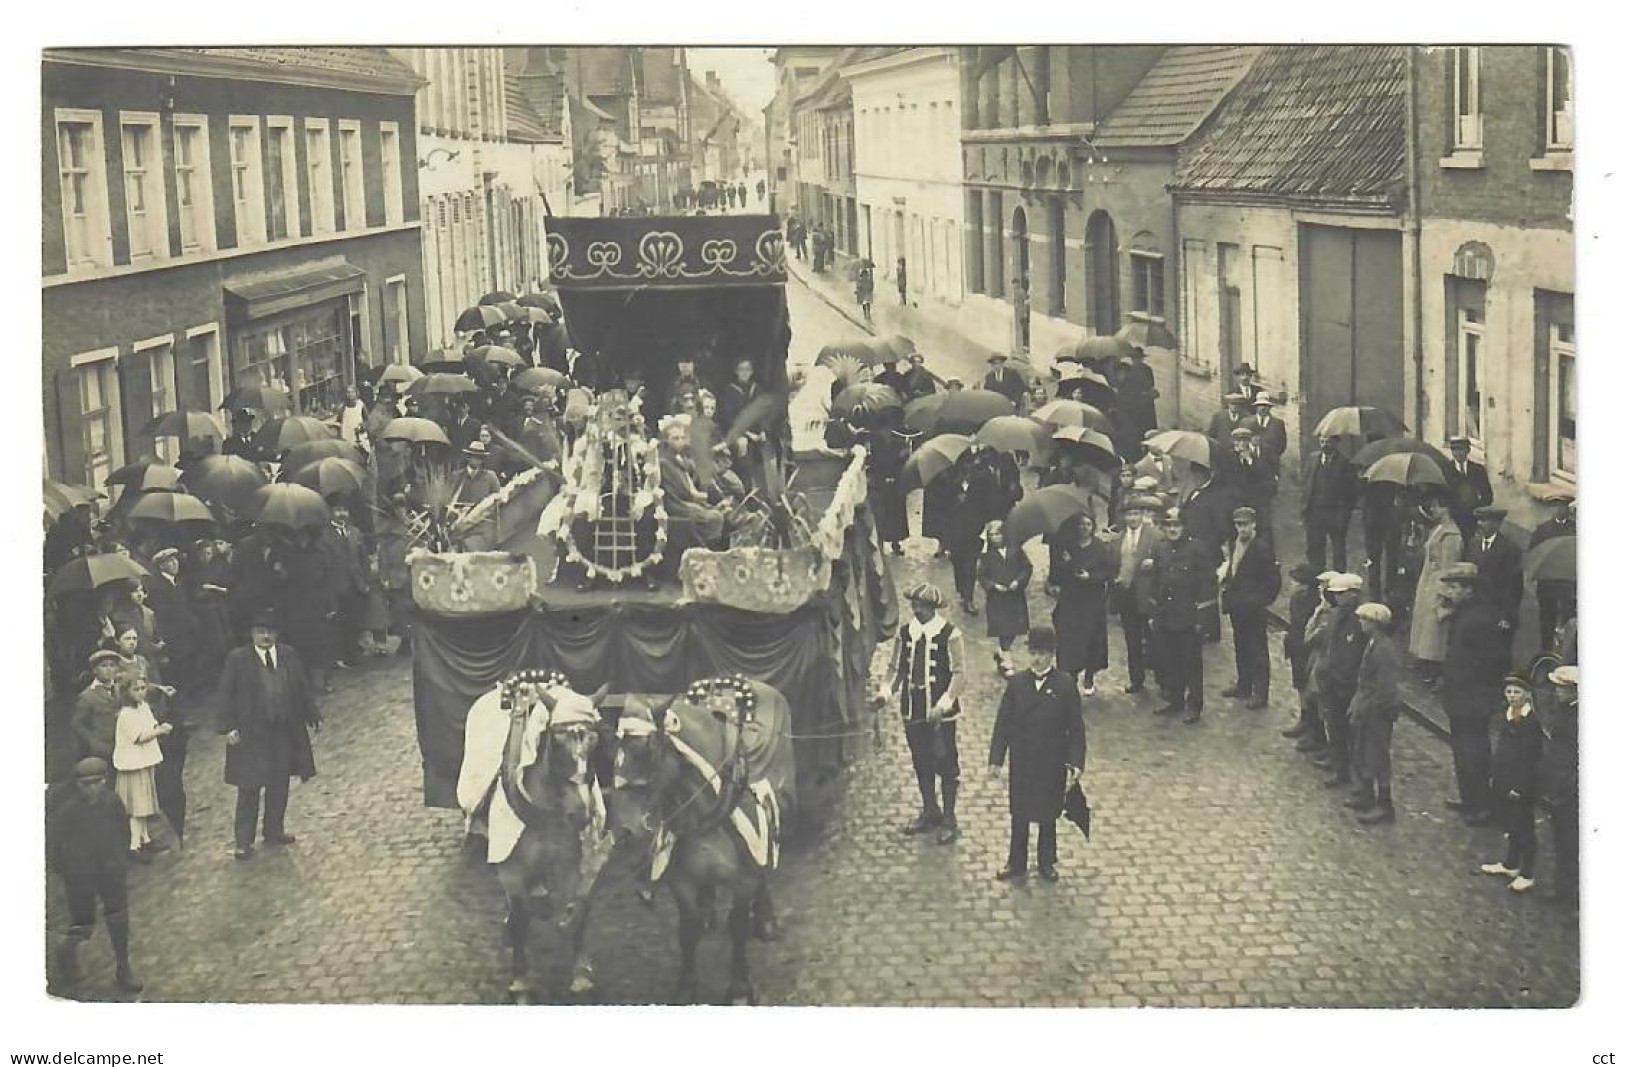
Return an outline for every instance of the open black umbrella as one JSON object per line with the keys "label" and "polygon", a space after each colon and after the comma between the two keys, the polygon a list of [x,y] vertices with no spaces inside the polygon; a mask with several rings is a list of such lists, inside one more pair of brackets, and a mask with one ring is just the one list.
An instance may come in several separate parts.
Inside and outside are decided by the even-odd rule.
{"label": "open black umbrella", "polygon": [[160,460],[150,458],[131,463],[112,472],[106,479],[107,485],[121,485],[134,492],[156,489],[163,490],[175,490],[181,481],[181,473],[179,469]]}
{"label": "open black umbrella", "polygon": [[505,290],[496,290],[487,293],[479,299],[479,305],[488,306],[516,301],[516,295]]}
{"label": "open black umbrella", "polygon": [[182,477],[186,487],[199,498],[225,505],[235,511],[240,510],[248,503],[256,490],[267,484],[267,480],[257,464],[243,457],[234,455],[209,455],[189,467]]}
{"label": "open black umbrella", "polygon": [[223,400],[221,408],[233,411],[252,409],[260,411],[268,415],[277,415],[286,413],[292,410],[292,398],[287,392],[273,387],[257,384],[250,384],[235,389]]}
{"label": "open black umbrella", "polygon": [[47,584],[47,593],[53,597],[68,592],[93,590],[111,582],[146,577],[150,573],[146,568],[120,553],[100,553],[78,557],[68,562],[52,574]]}
{"label": "open black umbrella", "polygon": [[562,308],[558,298],[555,293],[543,291],[526,294],[518,298],[516,302],[523,307],[536,308],[546,311],[556,321],[562,314]]}

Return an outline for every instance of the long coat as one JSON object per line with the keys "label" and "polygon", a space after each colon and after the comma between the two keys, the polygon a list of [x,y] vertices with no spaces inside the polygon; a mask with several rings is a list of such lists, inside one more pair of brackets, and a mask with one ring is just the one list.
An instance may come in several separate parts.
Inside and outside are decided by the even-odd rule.
{"label": "long coat", "polygon": [[1391,772],[1391,742],[1393,725],[1398,719],[1400,702],[1398,687],[1400,668],[1399,654],[1392,637],[1380,632],[1372,635],[1367,642],[1361,659],[1355,695],[1349,707],[1349,717],[1352,730],[1353,769],[1363,779],[1387,780]]}
{"label": "long coat", "polygon": [[1052,577],[1060,589],[1052,620],[1057,634],[1057,665],[1063,671],[1097,671],[1108,665],[1108,622],[1109,590],[1116,573],[1115,553],[1110,546],[1096,539],[1080,547],[1074,539],[1062,537],[1055,547]]}
{"label": "long coat", "polygon": [[1444,520],[1436,524],[1427,537],[1423,551],[1423,561],[1414,595],[1409,646],[1410,654],[1421,661],[1440,662],[1444,658],[1448,634],[1448,623],[1442,611],[1440,575],[1446,567],[1460,561],[1462,546],[1461,532],[1450,520]]}
{"label": "long coat", "polygon": [[1144,360],[1119,366],[1115,385],[1117,392],[1117,427],[1121,431],[1124,443],[1137,455],[1145,431],[1158,427],[1155,402],[1159,395],[1153,369]]}
{"label": "long coat", "polygon": [[1502,531],[1496,535],[1487,549],[1481,535],[1475,535],[1464,544],[1464,559],[1478,566],[1478,593],[1496,608],[1502,620],[1517,624],[1524,585],[1522,550]]}
{"label": "long coat", "polygon": [[908,453],[908,437],[889,429],[874,433],[866,471],[869,495],[869,505],[881,542],[900,542],[909,536],[905,494],[898,481]]}
{"label": "long coat", "polygon": [[267,669],[253,645],[240,646],[227,655],[215,695],[217,730],[224,735],[236,729],[240,734],[239,743],[226,747],[225,781],[228,785],[256,788],[279,784],[296,775],[306,781],[317,773],[307,727],[321,722],[312,688],[301,658],[292,647],[278,643],[273,654],[287,694],[286,707],[278,718],[266,704],[259,674]]}
{"label": "long coat", "polygon": [[993,727],[989,763],[1001,767],[1009,757],[1008,796],[1012,818],[1026,822],[1054,820],[1062,810],[1066,786],[1065,767],[1083,768],[1086,756],[1086,736],[1079,694],[1073,676],[1054,668],[1040,685],[1031,670],[1016,673],[1008,682]]}
{"label": "long coat", "polygon": [[1510,664],[1509,648],[1497,626],[1498,616],[1494,607],[1476,594],[1456,606],[1448,621],[1449,629],[1441,677],[1440,691],[1445,712],[1450,718],[1486,719],[1503,708],[1502,683]]}
{"label": "long coat", "polygon": [[[1026,633],[1030,625],[1026,588],[1032,574],[1032,568],[1024,550],[1019,546],[1006,546],[1001,549],[988,549],[982,554],[979,565],[979,582],[984,590],[988,636],[996,639],[1013,638]],[[993,586],[1013,586],[1013,589],[997,589]]]}

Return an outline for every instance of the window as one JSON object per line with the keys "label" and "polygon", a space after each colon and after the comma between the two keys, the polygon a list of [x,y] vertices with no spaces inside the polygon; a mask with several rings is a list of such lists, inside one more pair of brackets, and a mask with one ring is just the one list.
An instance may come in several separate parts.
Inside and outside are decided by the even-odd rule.
{"label": "window", "polygon": [[346,120],[340,122],[339,142],[340,148],[340,189],[343,197],[342,212],[344,229],[350,231],[366,228],[365,189],[360,127],[358,122]]}
{"label": "window", "polygon": [[1547,74],[1545,92],[1546,144],[1547,150],[1568,151],[1573,147],[1572,124],[1573,95],[1571,62],[1568,50],[1561,47],[1548,47],[1546,51],[1546,68]]}
{"label": "window", "polygon": [[404,202],[401,172],[401,143],[397,123],[383,121],[380,125],[380,143],[386,225],[398,225],[404,221]]}
{"label": "window", "polygon": [[[174,355],[172,337],[166,336],[135,344],[134,349],[135,359],[146,364],[147,389],[150,400],[148,415],[153,418],[177,409],[175,393]],[[178,458],[181,441],[172,437],[155,437],[152,442],[153,453],[166,462],[172,463]]]}
{"label": "window", "polygon": [[233,117],[229,125],[232,185],[235,220],[238,247],[260,244],[266,240],[266,226],[264,196],[264,172],[261,158],[259,124],[258,119]]}
{"label": "window", "polygon": [[1481,307],[1460,307],[1457,311],[1457,338],[1456,347],[1458,364],[1457,419],[1458,432],[1468,437],[1476,448],[1482,449],[1486,438],[1486,409],[1484,391],[1484,356],[1485,346],[1484,313]]}
{"label": "window", "polygon": [[132,115],[121,115],[121,129],[130,261],[134,262],[166,257],[169,251],[165,198],[160,166],[159,127],[156,116]]}
{"label": "window", "polygon": [[267,152],[266,166],[267,196],[269,207],[269,239],[284,240],[298,235],[297,165],[293,137],[293,123],[291,118],[269,116],[266,120]]}
{"label": "window", "polygon": [[83,485],[102,486],[108,475],[122,463],[122,436],[116,366],[116,349],[75,359],[73,374],[77,385],[83,479]]}
{"label": "window", "polygon": [[1553,323],[1549,328],[1550,397],[1549,464],[1553,474],[1571,481],[1577,476],[1577,394],[1575,333],[1572,323]]}
{"label": "window", "polygon": [[1161,254],[1141,251],[1130,251],[1130,258],[1132,273],[1132,310],[1135,314],[1161,320],[1165,317],[1164,304],[1164,260]]}
{"label": "window", "polygon": [[403,275],[386,280],[384,292],[384,312],[385,340],[388,350],[388,362],[402,364],[409,363],[409,349],[407,335],[407,283]]}
{"label": "window", "polygon": [[1205,241],[1186,239],[1183,243],[1181,258],[1182,304],[1180,323],[1185,357],[1195,363],[1202,363],[1202,353],[1207,347],[1203,342],[1201,328],[1204,318],[1201,313],[1202,295],[1206,290],[1207,245]]}
{"label": "window", "polygon": [[98,113],[58,110],[56,114],[65,259],[68,270],[111,266],[111,240],[100,117]]}
{"label": "window", "polygon": [[218,327],[212,324],[188,329],[183,363],[180,368],[186,377],[182,398],[188,406],[211,411],[217,411],[224,398],[224,385],[221,365]]}
{"label": "window", "polygon": [[1482,119],[1480,73],[1480,48],[1471,46],[1453,47],[1454,147],[1459,150],[1476,150],[1482,148]]}
{"label": "window", "polygon": [[187,116],[177,115],[174,120],[174,144],[173,149],[176,190],[176,200],[182,252],[210,252],[217,247],[215,232],[207,118],[200,116]]}
{"label": "window", "polygon": [[305,119],[304,126],[306,146],[305,161],[310,210],[310,234],[324,234],[333,232],[336,227],[330,139],[326,120]]}

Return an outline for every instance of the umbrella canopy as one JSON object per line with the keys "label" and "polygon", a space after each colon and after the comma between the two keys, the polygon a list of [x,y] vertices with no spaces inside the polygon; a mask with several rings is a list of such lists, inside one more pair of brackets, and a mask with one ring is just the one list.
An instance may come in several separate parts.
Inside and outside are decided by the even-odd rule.
{"label": "umbrella canopy", "polygon": [[44,505],[46,514],[53,519],[81,504],[88,504],[97,499],[105,499],[106,495],[90,487],[58,482],[46,478],[43,483]]}
{"label": "umbrella canopy", "polygon": [[111,473],[106,480],[107,485],[121,485],[132,491],[158,490],[174,490],[180,485],[181,473],[179,469],[156,459],[146,459],[124,466]]}
{"label": "umbrella canopy", "polygon": [[1072,426],[1093,429],[1109,433],[1111,429],[1110,419],[1096,407],[1078,400],[1058,399],[1046,403],[1033,412],[1033,418],[1056,427]]}
{"label": "umbrella canopy", "polygon": [[175,437],[183,440],[202,437],[223,440],[226,434],[217,416],[208,412],[186,409],[181,409],[162,414],[148,423],[140,432],[144,436],[161,437]]}
{"label": "umbrella canopy", "polygon": [[233,411],[248,409],[258,410],[268,415],[277,415],[284,414],[292,410],[292,397],[285,391],[274,387],[258,384],[250,384],[235,389],[223,400],[221,408]]}
{"label": "umbrella canopy", "polygon": [[552,292],[543,291],[526,294],[517,298],[516,303],[523,307],[540,309],[549,313],[555,320],[562,316],[562,308],[556,294]]}
{"label": "umbrella canopy", "polygon": [[902,408],[901,399],[891,387],[870,382],[865,382],[852,385],[841,391],[832,402],[830,410],[831,417],[846,418],[859,413],[869,413],[888,408]]}
{"label": "umbrella canopy", "polygon": [[491,328],[509,321],[507,314],[497,307],[488,305],[481,305],[462,310],[454,321],[454,331],[458,333],[470,333]]}
{"label": "umbrella canopy", "polygon": [[974,434],[989,420],[998,416],[1015,414],[1015,404],[1002,394],[982,389],[966,389],[940,394],[941,400],[925,418],[928,424],[912,428],[928,433]]}
{"label": "umbrella canopy", "polygon": [[310,442],[333,439],[336,435],[332,427],[318,418],[307,416],[289,416],[268,421],[255,436],[255,442],[263,451],[278,455],[296,446]]}
{"label": "umbrella canopy", "polygon": [[505,290],[494,290],[483,295],[477,303],[481,306],[488,306],[511,302],[517,299],[514,294]]}
{"label": "umbrella canopy", "polygon": [[1430,457],[1417,453],[1397,453],[1377,459],[1360,475],[1365,481],[1395,484],[1408,487],[1430,485],[1442,487],[1447,483],[1442,469]]}
{"label": "umbrella canopy", "polygon": [[878,366],[892,358],[871,344],[860,339],[823,346],[815,360],[815,365],[830,366],[833,370],[839,364],[850,361],[866,366]]}
{"label": "umbrella canopy", "polygon": [[977,443],[1005,452],[1023,452],[1033,457],[1046,457],[1053,447],[1050,428],[1042,422],[1021,415],[1008,415],[991,418],[978,430],[974,438]]}
{"label": "umbrella canopy", "polygon": [[1094,429],[1084,427],[1066,426],[1054,430],[1052,439],[1076,458],[1106,470],[1116,470],[1123,464],[1112,440],[1106,434]]}
{"label": "umbrella canopy", "polygon": [[1436,448],[1416,438],[1402,437],[1387,437],[1368,443],[1355,452],[1350,462],[1357,466],[1367,467],[1386,456],[1409,453],[1420,454],[1434,461],[1442,472],[1451,465],[1449,458]]}
{"label": "umbrella canopy", "polygon": [[368,484],[368,472],[359,464],[347,459],[335,457],[324,457],[316,460],[300,468],[291,475],[290,481],[313,489],[325,499],[336,493],[362,492]]}
{"label": "umbrella canopy", "polygon": [[514,349],[500,345],[484,345],[473,349],[467,355],[467,360],[473,362],[483,361],[487,363],[504,365],[511,367],[521,367],[526,365],[525,360]]}
{"label": "umbrella canopy", "polygon": [[409,416],[391,420],[385,427],[381,437],[386,440],[397,440],[415,443],[436,443],[446,445],[451,444],[443,429],[436,423],[429,419]]}
{"label": "umbrella canopy", "polygon": [[519,304],[516,300],[495,305],[500,310],[506,314],[511,322],[522,324],[532,324],[551,325],[554,320],[553,316],[545,309]]}
{"label": "umbrella canopy", "polygon": [[385,382],[393,382],[399,384],[409,384],[424,376],[424,372],[416,367],[406,364],[391,363],[383,367],[377,376],[376,381],[380,383]]}
{"label": "umbrella canopy", "polygon": [[1344,436],[1368,440],[1372,438],[1401,436],[1404,432],[1404,426],[1396,417],[1379,408],[1363,406],[1348,406],[1330,409],[1321,420],[1315,430],[1317,436]]}
{"label": "umbrella canopy", "polygon": [[300,484],[278,483],[256,489],[247,511],[248,517],[260,524],[277,525],[295,529],[318,526],[328,521],[331,516],[323,497],[314,490]]}
{"label": "umbrella canopy", "polygon": [[1178,341],[1164,325],[1157,323],[1140,320],[1134,320],[1123,326],[1115,335],[1117,339],[1134,348],[1154,348],[1172,351],[1177,349]]}
{"label": "umbrella canopy", "polygon": [[935,425],[937,411],[948,394],[939,392],[919,397],[907,403],[904,408],[905,414],[904,420],[906,428],[917,433],[929,432],[929,428]]}
{"label": "umbrella canopy", "polygon": [[251,499],[255,491],[267,484],[267,480],[257,464],[243,457],[234,455],[209,455],[190,466],[183,476],[186,487],[195,495],[205,500],[222,504],[236,511],[241,510]]}
{"label": "umbrella canopy", "polygon": [[1021,545],[1037,536],[1053,534],[1069,519],[1088,510],[1090,506],[1090,495],[1080,486],[1063,484],[1044,487],[1029,493],[1011,509],[1005,521],[1005,536],[1010,545]]}
{"label": "umbrella canopy", "polygon": [[908,337],[898,334],[891,334],[881,337],[870,345],[872,349],[883,357],[883,361],[902,361],[917,350],[915,343]]}
{"label": "umbrella canopy", "polygon": [[474,393],[480,391],[478,385],[468,377],[462,375],[442,372],[433,372],[422,377],[407,387],[407,395],[419,396],[440,395],[456,395]]}
{"label": "umbrella canopy", "polygon": [[923,487],[949,469],[973,442],[969,437],[957,434],[946,434],[926,442],[916,450],[905,462],[900,479],[900,485],[906,490],[918,486]]}
{"label": "umbrella canopy", "polygon": [[515,388],[531,392],[537,392],[546,387],[563,388],[570,382],[568,376],[555,368],[547,367],[529,367],[518,372],[510,382]]}
{"label": "umbrella canopy", "polygon": [[1212,439],[1201,433],[1183,430],[1165,430],[1146,438],[1144,444],[1147,449],[1211,469],[1217,448]]}
{"label": "umbrella canopy", "polygon": [[52,575],[47,584],[47,593],[54,597],[68,592],[93,590],[111,582],[143,578],[150,574],[146,568],[120,553],[101,553],[78,557],[65,564]]}
{"label": "umbrella canopy", "polygon": [[1077,381],[1111,389],[1110,382],[1102,375],[1086,366],[1076,363],[1064,363],[1058,367],[1058,376],[1060,381],[1065,382]]}
{"label": "umbrella canopy", "polygon": [[1064,346],[1056,352],[1053,358],[1053,362],[1065,362],[1095,364],[1107,363],[1131,355],[1131,349],[1129,345],[1115,336],[1093,336]]}
{"label": "umbrella canopy", "polygon": [[422,362],[420,369],[426,372],[435,372],[466,373],[468,369],[468,361],[462,349],[458,347],[447,347],[432,351],[427,359]]}
{"label": "umbrella canopy", "polygon": [[177,492],[159,492],[144,494],[127,513],[127,519],[147,519],[172,523],[197,521],[212,522],[216,519],[205,503],[194,495]]}
{"label": "umbrella canopy", "polygon": [[364,465],[366,461],[365,456],[357,446],[341,439],[332,438],[325,440],[308,442],[288,450],[283,457],[282,464],[284,472],[296,471],[317,461],[328,458],[337,458]]}
{"label": "umbrella canopy", "polygon": [[1577,580],[1577,537],[1570,535],[1560,535],[1543,541],[1528,552],[1524,562],[1527,580]]}

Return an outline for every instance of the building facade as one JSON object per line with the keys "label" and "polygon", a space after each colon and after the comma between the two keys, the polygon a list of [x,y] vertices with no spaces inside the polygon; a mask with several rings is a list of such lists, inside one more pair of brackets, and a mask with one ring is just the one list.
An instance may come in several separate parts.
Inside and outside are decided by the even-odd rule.
{"label": "building facade", "polygon": [[778,214],[785,215],[792,211],[802,214],[800,195],[800,153],[801,145],[800,115],[795,103],[809,91],[824,70],[843,49],[838,48],[797,46],[776,49],[771,57],[776,73],[776,93],[768,107],[766,158],[771,203]]}
{"label": "building facade", "polygon": [[1420,235],[1418,282],[1421,362],[1420,425],[1430,442],[1455,434],[1467,435],[1494,479],[1497,499],[1511,509],[1511,520],[1527,529],[1540,519],[1528,489],[1576,479],[1577,360],[1574,309],[1575,255],[1572,220],[1574,104],[1571,59],[1566,49],[1544,45],[1413,49],[1416,134],[1415,165]]}
{"label": "building facade", "polygon": [[168,457],[175,443],[140,433],[152,417],[183,405],[213,410],[233,387],[270,383],[290,389],[300,411],[325,415],[338,405],[359,368],[405,357],[425,335],[414,97],[423,80],[383,50],[358,48],[51,49],[43,61],[43,371],[46,466],[54,478],[99,486],[114,468],[155,448]]}
{"label": "building facade", "polygon": [[898,258],[905,258],[911,303],[959,306],[964,294],[964,192],[960,137],[960,78],[958,49],[943,47],[908,48],[847,66],[842,73],[851,87],[855,124],[855,156],[858,215],[858,252],[875,261],[878,276],[895,282]]}

